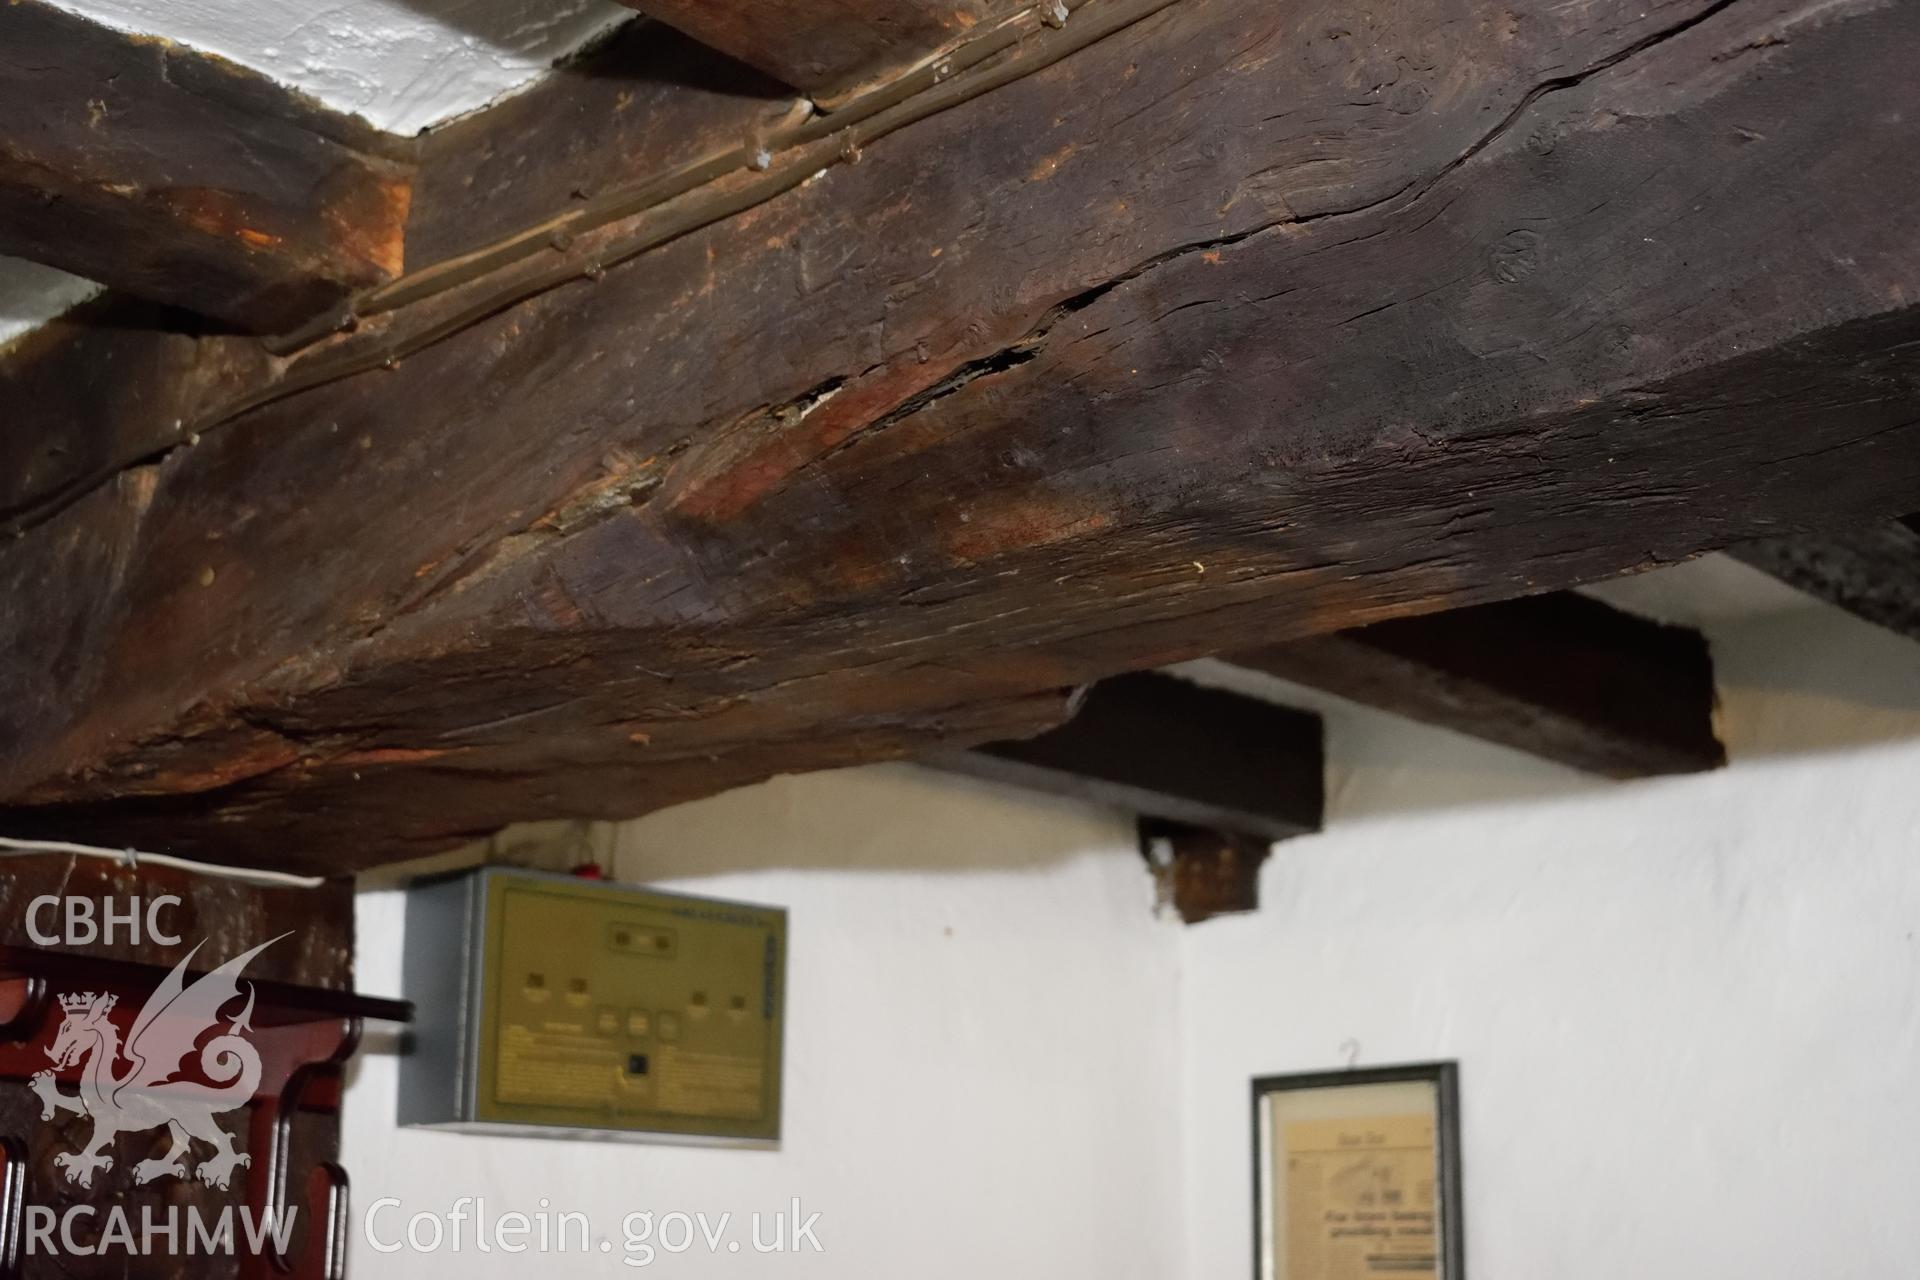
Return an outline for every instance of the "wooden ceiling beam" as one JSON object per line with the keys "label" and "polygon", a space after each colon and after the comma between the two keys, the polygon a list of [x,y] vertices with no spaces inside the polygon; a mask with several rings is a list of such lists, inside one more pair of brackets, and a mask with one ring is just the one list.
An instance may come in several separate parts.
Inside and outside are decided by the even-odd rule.
{"label": "wooden ceiling beam", "polygon": [[[423,135],[404,228],[408,274],[394,284],[409,289],[461,270],[466,262],[504,243],[565,237],[560,225],[585,209],[683,189],[718,157],[747,149],[805,110],[789,89],[660,24],[634,21],[589,58],[565,65],[525,91]],[[0,432],[0,538],[8,535],[124,470],[194,438],[284,382],[281,351],[299,351],[304,343],[210,332],[193,316],[119,294],[87,303],[19,340],[0,355],[0,401],[31,410],[15,430]],[[308,340],[322,346],[333,330],[377,326],[394,290],[375,287],[329,309],[309,327]]]}
{"label": "wooden ceiling beam", "polygon": [[1272,851],[1273,841],[1229,829],[1198,827],[1160,819],[1142,818],[1136,823],[1140,849],[1155,879],[1159,905],[1172,908],[1188,926],[1224,915],[1258,911],[1260,872]]}
{"label": "wooden ceiling beam", "polygon": [[[1416,0],[1357,19],[1335,2],[1092,0],[1071,19],[865,114],[856,106],[743,142],[660,202],[622,188],[582,202],[592,213],[418,280],[342,332],[250,367],[217,344],[182,355],[186,438],[71,489],[0,550],[0,825],[249,860],[349,867],[417,854],[521,817],[631,815],[769,775],[992,739],[1058,712],[1043,691],[1228,648],[1231,637],[1291,638],[1595,579],[1767,533],[1912,511],[1920,494],[1920,214],[1920,90],[1903,53],[1920,41],[1920,10],[1859,0],[1671,0],[1622,15],[1531,0],[1494,23],[1474,0]],[[16,430],[68,439],[101,425],[24,406]],[[1845,271],[1807,245],[1844,245]]]}
{"label": "wooden ceiling beam", "polygon": [[31,259],[90,278],[137,297],[186,309],[246,331],[270,333],[293,328],[360,290],[400,273],[412,174],[408,144],[354,118],[330,111],[258,74],[157,38],[125,34],[64,11],[44,0],[11,0],[0,6],[0,253]]}
{"label": "wooden ceiling beam", "polygon": [[1175,677],[1147,672],[1120,676],[1094,684],[1077,699],[1071,719],[1037,736],[987,743],[972,749],[927,755],[919,763],[951,772],[1100,805],[1134,815],[1278,840],[1320,830],[1324,809],[1322,731],[1319,716],[1224,691],[1204,688]]}
{"label": "wooden ceiling beam", "polygon": [[1633,778],[1709,770],[1725,764],[1725,752],[1714,731],[1715,688],[1708,645],[1699,633],[1638,618],[1574,593],[1550,593],[1395,620],[1226,656],[1224,660],[1386,711],[1493,742],[1606,777]]}
{"label": "wooden ceiling beam", "polygon": [[742,0],[718,5],[710,0],[623,0],[627,4],[806,93],[829,109],[865,85],[883,81],[971,38],[977,38],[1023,13],[1032,21],[1065,22],[1069,5],[1058,0],[1041,5],[1022,0]]}
{"label": "wooden ceiling beam", "polygon": [[1758,540],[1730,548],[1731,555],[1794,588],[1911,639],[1920,640],[1920,515],[1814,535],[1801,535]]}
{"label": "wooden ceiling beam", "polygon": [[646,200],[689,185],[672,178],[776,135],[783,124],[806,115],[808,108],[790,88],[659,23],[638,21],[626,24],[589,57],[562,65],[543,79],[486,110],[457,119],[424,134],[406,242],[410,273],[429,271],[551,223],[565,235],[557,220],[594,209],[600,201]]}

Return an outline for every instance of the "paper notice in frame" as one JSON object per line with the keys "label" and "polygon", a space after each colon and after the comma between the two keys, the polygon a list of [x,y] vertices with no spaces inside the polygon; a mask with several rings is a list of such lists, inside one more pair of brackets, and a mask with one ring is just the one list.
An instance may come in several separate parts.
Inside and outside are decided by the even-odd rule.
{"label": "paper notice in frame", "polygon": [[1288,1164],[1287,1274],[1333,1280],[1438,1280],[1435,1124],[1431,1116],[1392,1115],[1353,1120],[1305,1121],[1287,1125],[1283,1131]]}
{"label": "paper notice in frame", "polygon": [[1456,1082],[1452,1064],[1263,1079],[1255,1082],[1255,1119],[1258,1144],[1259,1213],[1256,1259],[1258,1280],[1463,1280],[1458,1191]]}

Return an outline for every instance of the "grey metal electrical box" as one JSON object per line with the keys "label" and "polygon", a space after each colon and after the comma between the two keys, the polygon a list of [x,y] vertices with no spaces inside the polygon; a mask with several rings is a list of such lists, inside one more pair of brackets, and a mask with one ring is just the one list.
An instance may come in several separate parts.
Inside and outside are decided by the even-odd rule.
{"label": "grey metal electrical box", "polygon": [[493,867],[416,885],[408,891],[403,985],[417,1015],[400,1071],[399,1122],[474,1132],[768,1146],[780,1138],[787,916],[783,909],[691,897],[566,876]]}

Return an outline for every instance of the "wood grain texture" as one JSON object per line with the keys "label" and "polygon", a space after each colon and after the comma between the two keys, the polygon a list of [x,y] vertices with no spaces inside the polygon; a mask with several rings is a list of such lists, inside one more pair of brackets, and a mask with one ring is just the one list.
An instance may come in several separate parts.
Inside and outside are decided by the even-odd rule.
{"label": "wood grain texture", "polygon": [[424,135],[406,240],[410,267],[440,263],[508,237],[614,189],[639,183],[761,134],[794,110],[793,91],[659,23],[637,21],[626,25],[591,57],[564,65],[526,90]]}
{"label": "wood grain texture", "polygon": [[628,4],[828,104],[863,82],[882,79],[951,45],[992,21],[1030,6],[1019,0],[741,0],[723,5],[702,0],[622,0]]}
{"label": "wood grain texture", "polygon": [[276,332],[304,322],[353,291],[386,279],[401,270],[411,171],[404,144],[359,120],[329,111],[256,73],[156,38],[123,34],[38,0],[7,0],[0,14],[0,252],[44,262],[150,300],[183,307],[253,332]]}
{"label": "wood grain texture", "polygon": [[271,403],[118,476],[0,552],[1,789],[12,829],[56,829],[291,865],[365,865],[442,846],[517,817],[630,815],[765,776],[1006,736],[1032,694],[1135,668],[1589,580],[1795,526],[1912,511],[1920,480],[1920,201],[1907,199],[1920,96],[1903,54],[1920,36],[1915,7],[1749,0],[1603,9],[1425,0],[1366,15],[1336,6],[1185,0],[1045,69],[905,128],[799,187],[610,269],[480,317],[398,363]]}
{"label": "wood grain texture", "polygon": [[1725,764],[1725,752],[1714,731],[1715,686],[1708,646],[1699,632],[1640,619],[1574,593],[1551,593],[1407,618],[1226,656],[1225,660],[1393,713],[1491,741],[1602,776],[1630,778],[1707,771]]}
{"label": "wood grain texture", "polygon": [[0,404],[7,406],[8,429],[0,432],[0,541],[100,486],[119,483],[141,463],[193,440],[198,423],[216,406],[272,378],[275,362],[254,338],[206,331],[205,322],[189,313],[111,293],[75,308],[0,349]]}
{"label": "wood grain texture", "polygon": [[1834,531],[1757,540],[1731,548],[1729,554],[1790,586],[1901,635],[1920,641],[1920,517]]}
{"label": "wood grain texture", "polygon": [[[657,23],[637,22],[625,26],[605,47],[491,108],[435,129],[419,140],[417,169],[405,227],[410,281],[576,209],[596,197],[647,184],[763,134],[795,111],[791,91]],[[232,406],[272,390],[288,377],[291,364],[248,337],[208,331],[208,323],[188,312],[113,294],[74,310],[0,351],[0,398],[16,412],[15,429],[0,434],[0,538],[36,523],[89,489],[229,418]],[[315,321],[322,331],[345,315],[335,308]]]}
{"label": "wood grain texture", "polygon": [[1199,687],[1172,676],[1142,672],[1102,681],[1085,690],[1065,724],[1034,736],[922,757],[922,762],[947,771],[1097,804],[1126,813],[1276,840],[1320,830],[1324,809],[1322,727],[1318,716],[1227,692]]}

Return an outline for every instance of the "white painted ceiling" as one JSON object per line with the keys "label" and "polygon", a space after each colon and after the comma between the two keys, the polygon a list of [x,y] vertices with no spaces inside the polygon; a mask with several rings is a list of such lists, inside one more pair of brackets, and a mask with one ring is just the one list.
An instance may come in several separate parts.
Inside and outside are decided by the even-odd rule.
{"label": "white painted ceiling", "polygon": [[101,286],[60,271],[23,260],[0,257],[0,346],[55,317],[98,293]]}
{"label": "white painted ceiling", "polygon": [[1579,590],[1620,610],[1672,624],[1690,626],[1710,632],[1718,626],[1759,620],[1828,606],[1729,556],[1714,554],[1679,564],[1592,584]]}
{"label": "white painted ceiling", "polygon": [[412,133],[480,107],[532,81],[555,63],[636,14],[611,0],[55,0],[63,7],[122,30],[162,36],[253,68],[336,109],[358,114],[389,132]]}

